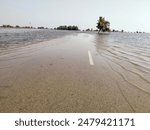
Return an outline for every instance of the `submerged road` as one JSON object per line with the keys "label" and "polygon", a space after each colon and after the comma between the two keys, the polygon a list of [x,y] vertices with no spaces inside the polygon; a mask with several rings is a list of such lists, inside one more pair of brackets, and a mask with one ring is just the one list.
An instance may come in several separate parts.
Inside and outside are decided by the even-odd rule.
{"label": "submerged road", "polygon": [[124,46],[107,43],[106,40],[109,35],[101,36],[97,34],[87,34],[81,33],[79,34],[74,34],[45,42],[30,45],[13,50],[6,54],[0,55],[0,112],[150,112],[150,61],[148,57],[143,62],[144,56],[140,56],[132,51],[132,48]]}

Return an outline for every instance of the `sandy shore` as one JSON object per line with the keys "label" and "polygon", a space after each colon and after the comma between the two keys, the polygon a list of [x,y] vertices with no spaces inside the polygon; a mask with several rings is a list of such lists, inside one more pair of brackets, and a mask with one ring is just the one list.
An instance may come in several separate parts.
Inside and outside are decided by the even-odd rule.
{"label": "sandy shore", "polygon": [[[49,42],[43,42],[16,49],[7,54],[0,55],[0,112],[150,112],[150,68],[149,66],[150,62],[148,56],[144,61],[138,57],[132,55],[129,48],[125,48],[121,46],[111,46],[103,42],[101,38],[95,34],[75,34],[48,41]],[[90,50],[93,58],[94,64],[92,67],[89,63],[88,50]]]}

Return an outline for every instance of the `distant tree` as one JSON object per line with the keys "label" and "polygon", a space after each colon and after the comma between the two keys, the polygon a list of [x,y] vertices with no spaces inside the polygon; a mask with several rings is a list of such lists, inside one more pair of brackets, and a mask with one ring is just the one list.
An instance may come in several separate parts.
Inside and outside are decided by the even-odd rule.
{"label": "distant tree", "polygon": [[8,26],[6,25],[1,26],[4,28],[5,28]]}
{"label": "distant tree", "polygon": [[29,26],[23,26],[15,25],[17,26],[7,25],[3,25],[0,27],[5,28],[20,28],[31,29],[31,28],[35,29],[35,27]]}
{"label": "distant tree", "polygon": [[16,28],[20,28],[20,26],[18,25],[16,25]]}
{"label": "distant tree", "polygon": [[32,27],[29,26],[25,26],[21,28],[29,29]]}
{"label": "distant tree", "polygon": [[72,30],[72,26],[68,26],[67,30]]}
{"label": "distant tree", "polygon": [[13,28],[13,26],[9,25],[4,25],[1,27],[6,28]]}
{"label": "distant tree", "polygon": [[72,30],[78,30],[80,29],[76,26],[72,26]]}
{"label": "distant tree", "polygon": [[76,31],[80,29],[76,26],[69,26],[63,25],[65,26],[61,26],[57,27],[57,30],[76,30]]}
{"label": "distant tree", "polygon": [[43,27],[38,27],[38,29],[46,29]]}
{"label": "distant tree", "polygon": [[97,25],[98,30],[99,28],[98,34],[101,30],[103,32],[109,32],[110,30],[110,22],[105,20],[105,18],[103,17],[99,17],[99,18]]}
{"label": "distant tree", "polygon": [[86,31],[90,31],[89,27],[87,30],[86,28]]}

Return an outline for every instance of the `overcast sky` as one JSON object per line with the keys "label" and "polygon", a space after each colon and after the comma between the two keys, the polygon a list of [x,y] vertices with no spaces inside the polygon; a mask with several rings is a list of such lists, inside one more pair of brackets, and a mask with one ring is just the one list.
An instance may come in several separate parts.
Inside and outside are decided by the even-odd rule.
{"label": "overcast sky", "polygon": [[0,0],[0,25],[4,24],[19,25],[23,26],[25,25],[29,25],[30,22],[32,26],[38,27],[36,26],[56,27],[60,25],[75,25],[79,26],[79,28],[83,29],[90,28],[94,28],[95,30],[97,19],[98,21],[99,16],[104,16],[111,24],[111,29],[116,29],[120,30],[123,29],[127,31],[141,31],[150,32],[150,0]]}

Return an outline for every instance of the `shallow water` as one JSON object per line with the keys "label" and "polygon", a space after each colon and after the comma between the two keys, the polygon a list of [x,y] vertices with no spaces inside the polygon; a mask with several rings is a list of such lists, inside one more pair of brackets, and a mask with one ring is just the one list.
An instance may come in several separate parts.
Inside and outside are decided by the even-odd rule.
{"label": "shallow water", "polygon": [[45,29],[8,29],[0,28],[0,49],[7,49],[11,47],[16,47],[28,44],[39,42],[52,39],[54,38],[58,38],[58,37],[66,35],[72,33],[71,31],[61,31]]}
{"label": "shallow water", "polygon": [[95,35],[95,39],[93,39],[95,43],[95,48],[98,53],[99,54],[107,61],[111,69],[118,74],[123,78],[125,82],[127,82],[133,86],[145,92],[150,94],[150,34],[143,34],[123,33],[110,33],[112,34],[104,35]]}
{"label": "shallow water", "polygon": [[[0,56],[0,107],[0,112],[150,112],[150,65],[148,34],[139,34],[117,33],[104,34],[99,35],[95,33],[73,33],[75,34],[52,40],[14,49],[6,54]],[[89,63],[88,51],[90,51],[95,65],[91,66]],[[139,36],[143,37],[147,37],[147,40],[137,40],[133,40],[139,38]],[[133,39],[129,37],[134,37]]]}

